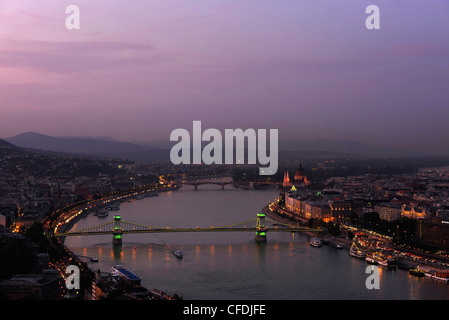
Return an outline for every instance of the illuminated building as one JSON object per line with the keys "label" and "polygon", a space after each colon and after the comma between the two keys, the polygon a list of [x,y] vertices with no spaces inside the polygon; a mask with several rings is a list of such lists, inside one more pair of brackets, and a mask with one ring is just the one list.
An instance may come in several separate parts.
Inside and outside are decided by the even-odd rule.
{"label": "illuminated building", "polygon": [[404,217],[415,219],[421,219],[427,217],[429,214],[429,210],[423,207],[420,207],[405,205],[405,203],[402,207],[401,216]]}
{"label": "illuminated building", "polygon": [[419,241],[423,244],[436,248],[444,250],[449,250],[449,221],[439,218],[426,218],[422,219],[417,219],[417,234]]}
{"label": "illuminated building", "polygon": [[399,220],[401,216],[401,212],[402,208],[400,204],[394,203],[385,203],[374,206],[374,211],[378,213],[381,220],[392,221]]}
{"label": "illuminated building", "polygon": [[305,186],[307,187],[310,183],[306,174],[301,164],[300,165],[300,166],[296,173],[295,174],[293,183],[296,187]]}
{"label": "illuminated building", "polygon": [[288,171],[285,173],[284,174],[283,187],[290,187],[291,185],[291,184]]}
{"label": "illuminated building", "polygon": [[352,212],[352,203],[347,201],[330,201],[329,204],[332,214],[332,222],[335,223],[347,223],[349,222],[349,218]]}

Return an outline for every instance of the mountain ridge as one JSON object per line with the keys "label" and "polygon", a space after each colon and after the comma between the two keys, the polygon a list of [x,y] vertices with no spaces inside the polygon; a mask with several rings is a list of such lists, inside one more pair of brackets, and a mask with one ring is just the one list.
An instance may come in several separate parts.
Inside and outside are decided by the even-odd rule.
{"label": "mountain ridge", "polygon": [[116,140],[91,137],[56,137],[35,132],[27,132],[8,138],[4,138],[4,140],[19,147],[62,152],[89,153],[97,153],[115,151],[130,151],[145,150],[152,147],[143,146],[131,143],[118,141]]}
{"label": "mountain ridge", "polygon": [[[169,160],[169,150],[177,143],[169,140],[158,140],[147,142],[125,142],[109,137],[91,137],[87,136],[79,137],[74,136],[66,137],[56,137],[42,134],[35,132],[27,132],[8,138],[4,138],[3,140],[18,147],[42,150],[61,152],[85,154],[97,154],[109,155],[117,157],[125,157],[129,159],[144,159],[149,160],[155,157]],[[354,156],[377,157],[381,158],[390,157],[405,157],[428,156],[432,154],[374,146],[369,144],[352,140],[332,139],[317,139],[311,140],[287,139],[285,140],[279,140],[279,154],[292,156],[299,155],[312,154],[332,156]],[[203,146],[207,144],[207,142],[203,142]]]}

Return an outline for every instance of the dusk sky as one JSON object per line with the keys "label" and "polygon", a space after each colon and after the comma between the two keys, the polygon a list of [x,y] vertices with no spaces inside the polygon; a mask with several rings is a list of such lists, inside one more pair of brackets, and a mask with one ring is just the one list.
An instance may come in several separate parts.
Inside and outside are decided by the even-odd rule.
{"label": "dusk sky", "polygon": [[[192,120],[201,120],[204,128],[242,128],[279,129],[280,138],[305,139],[327,138],[355,140],[381,146],[409,149],[449,148],[449,0],[148,0],[144,1],[86,0],[55,1],[51,0],[0,0],[0,137],[5,138],[30,131],[57,136],[109,136],[126,141],[169,140],[170,132],[178,127],[192,130]],[[380,7],[380,30],[367,30],[365,8],[372,4]],[[65,8],[73,4],[80,8],[80,30],[67,30]]]}

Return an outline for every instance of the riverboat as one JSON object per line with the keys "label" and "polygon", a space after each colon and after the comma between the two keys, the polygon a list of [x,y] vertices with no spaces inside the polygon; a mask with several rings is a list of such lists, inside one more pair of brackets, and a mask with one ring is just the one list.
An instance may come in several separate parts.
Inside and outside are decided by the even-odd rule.
{"label": "riverboat", "polygon": [[130,281],[135,282],[140,284],[141,281],[140,277],[139,277],[132,272],[128,270],[121,265],[116,265],[111,268],[111,274],[114,276],[116,276],[124,278]]}
{"label": "riverboat", "polygon": [[419,269],[419,268],[409,269],[409,274],[417,277],[423,277],[425,276],[425,272]]}
{"label": "riverboat", "polygon": [[315,247],[321,247],[323,245],[322,241],[318,238],[316,237],[312,237],[311,239],[310,237],[309,244]]}
{"label": "riverboat", "polygon": [[370,264],[377,265],[378,263],[377,258],[376,260],[372,254],[366,254],[365,258],[366,262]]}
{"label": "riverboat", "polygon": [[354,256],[352,257],[360,258],[364,259],[366,257],[366,253],[358,248],[356,244],[356,240],[355,242],[354,240],[349,250],[349,255]]}
{"label": "riverboat", "polygon": [[104,218],[108,216],[108,211],[105,209],[100,209],[97,214],[97,217],[100,218]]}

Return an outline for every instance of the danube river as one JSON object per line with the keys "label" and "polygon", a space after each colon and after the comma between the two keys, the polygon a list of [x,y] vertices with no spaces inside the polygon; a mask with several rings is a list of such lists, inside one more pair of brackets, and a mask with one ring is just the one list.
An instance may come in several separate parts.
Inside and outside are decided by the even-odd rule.
{"label": "danube river", "polygon": [[[327,245],[319,248],[310,246],[307,235],[298,233],[270,232],[267,243],[255,243],[253,232],[209,232],[196,233],[124,234],[121,248],[113,249],[111,235],[67,237],[65,244],[77,254],[86,257],[95,257],[100,260],[96,263],[90,262],[88,258],[84,258],[93,270],[110,271],[113,265],[120,264],[142,277],[142,285],[148,289],[157,288],[171,295],[175,292],[182,295],[185,300],[237,300],[348,299],[449,299],[449,284],[430,279],[410,276],[406,270],[389,270],[380,268],[380,289],[366,289],[365,282],[369,274],[365,273],[367,265],[365,261],[350,257],[347,250],[339,250]],[[202,227],[219,226],[254,219],[262,207],[277,197],[278,193],[275,189],[259,190],[247,190],[226,186],[224,191],[220,186],[202,185],[196,191],[191,187],[184,187],[176,191],[162,193],[158,196],[122,203],[119,211],[109,212],[109,217],[105,218],[89,215],[75,224],[72,231],[104,223],[113,219],[113,214],[120,214],[124,221],[159,227]],[[185,256],[180,260],[170,252],[180,249]]]}

